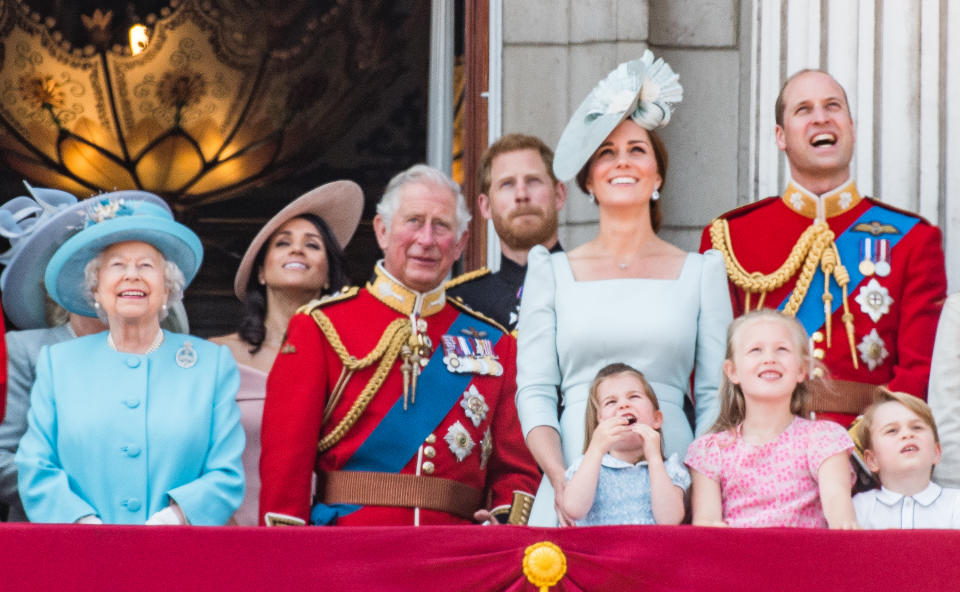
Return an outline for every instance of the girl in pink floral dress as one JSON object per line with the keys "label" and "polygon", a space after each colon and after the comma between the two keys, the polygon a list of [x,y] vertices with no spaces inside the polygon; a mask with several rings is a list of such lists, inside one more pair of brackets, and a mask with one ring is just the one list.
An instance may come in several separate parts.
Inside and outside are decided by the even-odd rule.
{"label": "girl in pink floral dress", "polygon": [[846,431],[835,422],[804,420],[807,397],[806,383],[810,366],[807,333],[796,319],[774,310],[766,309],[745,314],[729,326],[719,418],[710,431],[690,444],[685,462],[691,470],[692,486],[693,524],[712,526],[767,527],[774,526],[858,528],[851,499],[852,471],[849,460],[853,444]]}

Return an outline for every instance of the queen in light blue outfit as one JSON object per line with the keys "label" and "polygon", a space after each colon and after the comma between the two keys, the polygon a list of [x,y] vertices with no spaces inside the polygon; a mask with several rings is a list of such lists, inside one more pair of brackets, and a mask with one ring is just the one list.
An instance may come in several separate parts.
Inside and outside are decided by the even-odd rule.
{"label": "queen in light blue outfit", "polygon": [[[653,130],[666,124],[683,94],[675,73],[648,51],[643,57],[621,65],[597,85],[574,114],[560,138],[554,162],[554,173],[562,181],[576,177],[579,187],[594,198],[599,208],[599,235],[569,253],[550,254],[542,246],[531,249],[518,327],[518,411],[527,443],[545,474],[528,523],[539,525],[571,524],[570,518],[554,512],[565,486],[564,470],[583,451],[584,419],[590,383],[601,367],[621,361],[643,372],[657,393],[663,414],[663,446],[665,455],[683,454],[695,434],[709,429],[719,409],[717,394],[724,354],[726,329],[732,318],[723,258],[718,252],[686,253],[655,235],[660,223],[659,196],[666,176],[666,148]],[[686,397],[694,400],[694,430],[682,410]],[[558,391],[564,407],[558,418]]]}
{"label": "queen in light blue outfit", "polygon": [[42,348],[37,365],[37,379],[32,390],[27,430],[16,454],[20,493],[28,518],[35,522],[78,523],[224,525],[240,504],[245,486],[241,461],[244,438],[235,397],[239,382],[237,367],[228,349],[195,337],[161,330],[160,319],[181,298],[183,288],[196,274],[203,256],[198,236],[172,219],[170,212],[154,203],[104,199],[87,207],[83,230],[68,240],[52,257],[45,273],[46,290],[56,302],[74,314],[99,316],[108,323],[109,331]]}

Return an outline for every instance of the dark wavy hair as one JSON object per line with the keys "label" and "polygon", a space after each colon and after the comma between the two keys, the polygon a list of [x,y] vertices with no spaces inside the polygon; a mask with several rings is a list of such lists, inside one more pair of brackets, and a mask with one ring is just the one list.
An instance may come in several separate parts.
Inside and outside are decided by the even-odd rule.
{"label": "dark wavy hair", "polygon": [[[262,265],[271,243],[272,235],[260,248],[255,258],[245,292],[244,312],[238,330],[238,334],[242,340],[251,345],[250,354],[256,354],[262,346],[266,332],[265,324],[266,310],[266,287],[258,282],[258,271]],[[347,282],[343,251],[326,222],[315,214],[306,213],[295,217],[307,220],[315,226],[321,236],[325,251],[328,265],[328,293],[339,291]]]}

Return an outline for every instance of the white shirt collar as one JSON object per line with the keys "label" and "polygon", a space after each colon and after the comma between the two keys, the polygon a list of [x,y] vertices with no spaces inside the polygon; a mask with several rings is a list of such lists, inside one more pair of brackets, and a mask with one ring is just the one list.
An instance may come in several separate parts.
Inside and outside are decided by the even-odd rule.
{"label": "white shirt collar", "polygon": [[[940,495],[943,489],[938,485],[931,481],[925,489],[914,495],[905,497],[911,497],[920,505],[925,507],[931,505]],[[889,490],[882,486],[876,496],[879,501],[888,506],[893,506],[899,503],[905,496],[902,494]]]}
{"label": "white shirt collar", "polygon": [[647,460],[642,460],[634,464],[622,460],[615,457],[608,453],[603,455],[601,461],[601,465],[610,468],[625,468],[642,466],[647,464]]}

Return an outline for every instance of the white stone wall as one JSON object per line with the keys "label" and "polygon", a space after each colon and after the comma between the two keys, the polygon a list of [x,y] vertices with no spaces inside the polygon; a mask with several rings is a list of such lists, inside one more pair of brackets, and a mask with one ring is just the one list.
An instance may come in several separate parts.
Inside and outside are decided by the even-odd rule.
{"label": "white stone wall", "polygon": [[[921,213],[943,229],[951,291],[960,289],[960,198],[960,149],[960,104],[953,100],[960,90],[960,0],[492,0],[503,4],[502,130],[534,133],[554,146],[570,114],[598,80],[621,61],[637,57],[647,46],[666,59],[680,75],[686,97],[663,135],[670,153],[670,166],[663,195],[664,225],[661,235],[688,250],[697,249],[701,228],[719,213],[780,191],[789,171],[773,140],[773,104],[784,77],[803,67],[821,67],[833,73],[847,89],[858,132],[854,169],[861,190],[895,205]],[[596,209],[574,187],[562,219],[561,240],[571,248],[596,234]]]}
{"label": "white stone wall", "polygon": [[[740,179],[738,168],[741,82],[740,13],[739,0],[502,0],[502,132],[533,133],[554,147],[570,115],[598,80],[623,61],[639,57],[647,47],[665,58],[679,74],[686,96],[663,135],[670,154],[670,165],[663,193],[664,237],[689,250],[697,249],[700,229],[716,215],[736,204]],[[570,187],[570,197],[561,217],[561,242],[569,249],[586,241],[596,234],[596,209],[576,187]]]}

